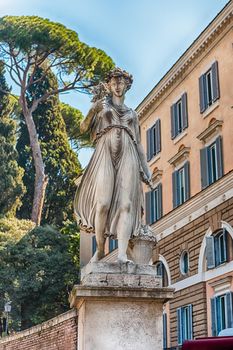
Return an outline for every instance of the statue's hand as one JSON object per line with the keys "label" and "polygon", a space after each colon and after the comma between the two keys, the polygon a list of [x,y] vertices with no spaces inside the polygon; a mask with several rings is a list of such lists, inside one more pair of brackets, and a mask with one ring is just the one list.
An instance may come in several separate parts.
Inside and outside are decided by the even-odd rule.
{"label": "statue's hand", "polygon": [[101,110],[102,112],[102,110],[104,106],[103,101],[104,103],[104,99],[99,99],[101,100],[97,100],[93,105],[92,108],[95,113],[99,113]]}

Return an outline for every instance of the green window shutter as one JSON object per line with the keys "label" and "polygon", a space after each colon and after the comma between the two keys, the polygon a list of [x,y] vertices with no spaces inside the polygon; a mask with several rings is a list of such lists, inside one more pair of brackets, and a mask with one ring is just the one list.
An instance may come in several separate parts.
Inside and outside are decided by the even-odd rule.
{"label": "green window shutter", "polygon": [[204,74],[199,77],[199,90],[200,108],[200,112],[202,113],[206,110],[207,106],[207,99],[206,82],[206,78]]}
{"label": "green window shutter", "polygon": [[215,240],[213,236],[208,236],[210,237],[206,237],[206,252],[207,268],[210,269],[214,268],[215,266]]}
{"label": "green window shutter", "polygon": [[151,211],[150,222],[151,224],[155,222],[156,220],[156,199],[157,193],[156,189],[152,191],[151,192]]}
{"label": "green window shutter", "polygon": [[165,312],[163,315],[163,348],[166,349],[167,347],[167,315]]}
{"label": "green window shutter", "polygon": [[182,106],[182,115],[183,129],[187,128],[188,126],[188,116],[187,99],[187,93],[184,93],[181,98]]}
{"label": "green window shutter", "polygon": [[185,180],[185,200],[188,200],[190,197],[190,162],[188,161],[184,164]]}
{"label": "green window shutter", "polygon": [[159,216],[158,219],[160,219],[162,217],[163,213],[162,198],[162,184],[160,184],[162,183],[158,184],[158,206],[159,204],[158,212]]}
{"label": "green window shutter", "polygon": [[92,255],[94,255],[94,252],[95,254],[97,247],[96,238],[94,235],[92,238]]}
{"label": "green window shutter", "polygon": [[216,266],[220,265],[220,261],[219,250],[220,245],[219,244],[219,238],[217,235],[215,238],[214,236],[214,241],[215,257],[215,266]]}
{"label": "green window shutter", "polygon": [[221,178],[224,174],[223,166],[222,145],[222,138],[220,135],[216,140],[216,148],[217,160],[218,174],[218,178]]}
{"label": "green window shutter", "polygon": [[189,323],[188,335],[188,339],[193,339],[193,321],[192,323],[193,319],[193,308],[191,303],[189,306],[188,304],[188,310],[189,320],[188,325]]}
{"label": "green window shutter", "polygon": [[226,293],[227,310],[227,328],[233,328],[233,292],[230,292]]}
{"label": "green window shutter", "polygon": [[147,192],[145,194],[146,210],[146,224],[150,225],[151,223],[151,191]]}
{"label": "green window shutter", "polygon": [[216,302],[216,298],[211,298],[211,322],[212,336],[217,336],[217,317]]}
{"label": "green window shutter", "polygon": [[161,122],[159,118],[156,123],[156,133],[155,131],[156,137],[155,141],[156,149],[156,154],[158,154],[161,150]]}
{"label": "green window shutter", "polygon": [[178,345],[181,345],[182,343],[182,323],[181,308],[177,308],[177,333]]}
{"label": "green window shutter", "polygon": [[224,227],[223,231],[224,243],[224,261],[225,263],[228,259],[228,246],[227,242],[228,243],[227,239],[228,235],[227,231]]}
{"label": "green window shutter", "polygon": [[207,188],[205,187],[209,186],[209,176],[208,159],[208,147],[206,147],[200,150],[201,173],[201,183],[202,189]]}
{"label": "green window shutter", "polygon": [[151,128],[146,131],[147,145],[147,161],[150,161],[152,157],[151,141]]}
{"label": "green window shutter", "polygon": [[177,123],[177,115],[176,104],[173,104],[171,107],[171,138],[174,139],[177,135],[178,131],[177,128],[178,130]]}
{"label": "green window shutter", "polygon": [[174,171],[172,174],[172,182],[173,198],[173,208],[175,208],[179,205],[178,200],[178,196],[179,190],[178,185],[179,187],[178,180],[178,171]]}
{"label": "green window shutter", "polygon": [[220,98],[219,81],[218,66],[218,62],[216,61],[212,64],[211,68],[212,72],[212,78],[213,94],[213,101],[215,101]]}

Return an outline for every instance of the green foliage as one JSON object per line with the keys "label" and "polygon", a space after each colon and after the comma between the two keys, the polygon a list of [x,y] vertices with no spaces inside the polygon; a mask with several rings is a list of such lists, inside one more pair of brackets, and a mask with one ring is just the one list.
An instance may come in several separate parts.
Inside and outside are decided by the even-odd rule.
{"label": "green foliage", "polygon": [[74,264],[69,249],[70,240],[69,236],[61,233],[49,226],[38,227],[25,234],[14,242],[13,239],[9,237],[11,230],[6,233],[6,242],[1,246],[0,253],[0,299],[3,304],[5,297],[12,301],[12,307],[11,318],[12,320],[11,329],[24,329],[36,324],[40,323],[69,309],[68,302],[68,293],[71,289],[73,285],[78,279],[78,267]]}
{"label": "green foliage", "polygon": [[[4,62],[6,68],[11,78],[20,90],[20,96],[19,101],[26,121],[32,148],[32,154],[36,171],[36,175],[34,178],[33,205],[31,218],[37,223],[41,223],[41,209],[43,208],[45,191],[47,182],[44,172],[44,167],[39,142],[35,130],[34,119],[31,114],[37,110],[39,104],[43,101],[47,101],[62,92],[73,90],[88,92],[91,87],[99,82],[113,68],[114,64],[111,58],[106,55],[104,51],[91,47],[80,41],[77,33],[67,28],[63,25],[35,16],[5,16],[0,19],[0,57]],[[43,85],[47,85],[47,75],[53,72],[57,78],[57,84],[52,84],[42,92]],[[58,188],[63,192],[60,197],[64,199],[64,192],[61,186]],[[40,70],[46,65],[43,74],[40,74]],[[45,213],[45,217],[52,215]],[[46,152],[43,157],[47,157]],[[0,86],[3,92],[4,89]]]}
{"label": "green foliage", "polygon": [[78,151],[82,148],[92,147],[92,144],[90,140],[90,136],[88,133],[82,134],[80,132],[80,124],[83,119],[83,116],[81,112],[77,109],[69,105],[64,103],[60,103],[60,107],[62,116],[64,120],[66,126],[66,130],[70,141],[72,145],[72,147]]}
{"label": "green foliage", "polygon": [[69,252],[71,255],[76,266],[79,267],[80,259],[80,253],[79,255],[80,249],[80,236],[79,229],[75,221],[65,220],[67,221],[63,222],[63,226],[61,229],[61,233],[67,236],[69,240]]}
{"label": "green foliage", "polygon": [[80,41],[78,35],[75,31],[68,29],[63,25],[55,22],[35,16],[5,16],[0,19],[0,41],[2,44],[2,57],[6,58],[6,51],[10,56],[20,54],[22,60],[27,61],[32,65],[43,63],[45,60],[49,60],[53,67],[58,68],[59,74],[70,75],[73,73],[78,75],[77,83],[83,85],[95,83],[113,67],[113,63],[110,57],[106,55],[104,51],[91,47]]}
{"label": "green foliage", "polygon": [[31,230],[35,227],[35,223],[29,220],[20,220],[12,217],[10,218],[3,217],[1,218],[0,219],[0,250],[4,248],[6,244],[12,243],[16,244],[27,232]]}
{"label": "green foliage", "polygon": [[[76,153],[71,148],[66,131],[66,127],[60,111],[60,103],[58,97],[54,95],[49,97],[47,101],[40,103],[37,109],[33,114],[34,121],[36,126],[46,173],[49,177],[42,216],[42,223],[47,223],[62,227],[64,221],[68,219],[73,221],[73,197],[75,192],[76,186],[74,181],[80,173],[81,169]],[[18,140],[17,147],[20,156],[19,163],[25,170],[24,181],[27,191],[23,199],[23,204],[18,215],[23,218],[30,218],[31,206],[33,195],[34,179],[35,175],[27,128],[22,117],[20,128],[21,135]],[[44,83],[38,83],[32,86],[28,94],[28,100],[33,95],[38,96],[45,93],[51,86],[55,87],[57,84],[56,78],[50,70],[46,76]],[[40,68],[34,78],[37,79],[43,74],[44,70]]]}
{"label": "green foliage", "polygon": [[[12,119],[11,115],[15,105],[16,100],[14,98],[10,98],[7,94],[0,91],[0,160],[1,158],[0,167],[0,214],[4,215],[7,214],[9,215],[14,214],[17,209],[21,204],[21,198],[25,190],[22,180],[23,174],[23,169],[19,167],[17,161],[18,155],[15,148],[16,142],[16,122]],[[5,80],[3,64],[0,62],[0,85],[5,91],[9,91]]]}

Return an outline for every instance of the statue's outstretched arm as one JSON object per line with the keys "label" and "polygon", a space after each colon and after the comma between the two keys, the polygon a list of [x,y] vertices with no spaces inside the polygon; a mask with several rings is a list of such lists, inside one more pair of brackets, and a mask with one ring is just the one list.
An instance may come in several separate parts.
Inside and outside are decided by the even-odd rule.
{"label": "statue's outstretched arm", "polygon": [[85,119],[81,122],[80,127],[80,132],[83,133],[84,133],[89,130],[91,125],[96,112],[95,113],[94,104],[89,111]]}
{"label": "statue's outstretched arm", "polygon": [[84,133],[90,129],[93,121],[93,119],[97,113],[98,113],[103,109],[103,105],[102,100],[99,100],[94,103],[93,104],[88,113],[85,119],[81,122],[80,127],[80,132],[83,133]]}

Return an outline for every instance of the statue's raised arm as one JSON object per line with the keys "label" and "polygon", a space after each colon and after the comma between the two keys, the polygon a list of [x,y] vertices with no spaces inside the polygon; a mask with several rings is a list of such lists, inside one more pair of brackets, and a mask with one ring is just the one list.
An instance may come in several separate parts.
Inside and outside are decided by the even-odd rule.
{"label": "statue's raised arm", "polygon": [[130,88],[133,81],[132,76],[120,68],[115,68],[109,74],[103,86],[107,87],[105,92],[96,98],[81,127],[82,131],[91,130],[95,144],[95,151],[85,172],[75,197],[74,206],[81,228],[87,232],[96,233],[97,250],[91,261],[99,261],[104,255],[104,246],[106,237],[118,239],[118,261],[127,263],[127,249],[129,240],[132,236],[137,235],[141,227],[143,202],[142,184],[141,179],[150,184],[150,174],[140,140],[138,121],[136,113],[124,104],[125,93]]}

